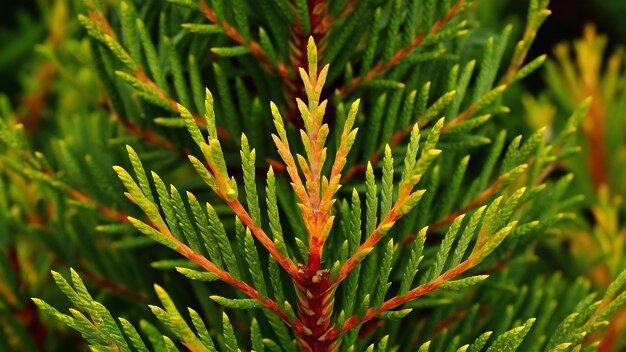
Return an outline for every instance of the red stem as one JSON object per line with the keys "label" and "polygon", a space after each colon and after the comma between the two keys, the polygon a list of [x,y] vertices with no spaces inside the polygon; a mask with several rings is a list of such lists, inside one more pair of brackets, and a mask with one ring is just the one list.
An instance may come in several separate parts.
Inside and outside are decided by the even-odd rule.
{"label": "red stem", "polygon": [[397,221],[402,216],[397,213],[399,209],[404,203],[411,189],[400,189],[399,197],[393,207],[373,232],[369,235],[367,239],[347,261],[342,266],[337,276],[329,285],[329,289],[332,289],[345,279],[350,272],[361,262],[366,251],[370,250],[379,242],[383,235],[382,232],[382,228]]}
{"label": "red stem", "polygon": [[347,319],[340,328],[332,328],[325,334],[324,338],[330,340],[334,340],[349,330],[377,316],[381,313],[390,310],[435,290],[439,288],[443,283],[460,275],[470,268],[473,260],[472,255],[468,259],[457,266],[447,271],[443,274],[433,281],[419,286],[410,291],[407,295],[395,297],[384,302],[379,309],[370,308],[363,317],[355,315]]}
{"label": "red stem", "polygon": [[227,36],[239,44],[248,48],[252,54],[261,60],[262,65],[268,72],[273,74],[277,73],[283,80],[288,81],[289,77],[284,64],[278,62],[278,70],[274,69],[267,55],[263,50],[259,43],[253,40],[246,42],[240,33],[226,21],[220,21],[217,16],[217,15],[204,1],[200,1],[199,5],[206,18],[213,23],[219,25],[224,29]]}
{"label": "red stem", "polygon": [[453,19],[464,3],[464,0],[458,0],[456,4],[451,8],[445,17],[436,21],[426,35],[422,34],[417,35],[409,45],[399,50],[386,62],[379,64],[366,73],[364,77],[357,77],[352,80],[349,86],[343,87],[339,90],[340,96],[345,96],[353,91],[364,81],[370,80],[394,66],[401,60],[407,56],[424,41],[426,37],[436,34],[444,26]]}
{"label": "red stem", "polygon": [[301,275],[293,262],[282,254],[276,247],[270,238],[266,234],[262,228],[256,225],[247,212],[238,200],[230,201],[224,199],[242,222],[250,229],[253,234],[276,260],[289,274],[297,282],[301,282],[302,278]]}
{"label": "red stem", "polygon": [[228,273],[219,269],[210,261],[202,255],[194,251],[186,245],[175,238],[165,234],[176,243],[177,247],[176,251],[190,260],[196,263],[209,272],[216,274],[221,280],[238,289],[251,298],[255,299],[268,309],[276,314],[291,328],[298,333],[301,333],[303,329],[301,321],[291,321],[288,316],[287,313],[280,309],[276,303],[271,299],[262,297],[254,288],[242,281],[234,278]]}

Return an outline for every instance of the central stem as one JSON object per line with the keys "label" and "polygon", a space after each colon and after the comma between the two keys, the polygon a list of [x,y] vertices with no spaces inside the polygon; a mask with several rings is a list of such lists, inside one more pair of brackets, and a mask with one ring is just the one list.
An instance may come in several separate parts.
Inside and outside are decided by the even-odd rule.
{"label": "central stem", "polygon": [[329,330],[334,303],[333,290],[328,290],[329,282],[329,270],[319,270],[315,272],[309,272],[305,265],[301,265],[300,268],[303,272],[304,284],[297,284],[296,289],[298,297],[298,314],[300,320],[306,328],[303,333],[297,336],[298,343],[302,351],[313,352],[317,352],[336,351],[339,346],[339,342],[335,339],[328,341],[319,339]]}

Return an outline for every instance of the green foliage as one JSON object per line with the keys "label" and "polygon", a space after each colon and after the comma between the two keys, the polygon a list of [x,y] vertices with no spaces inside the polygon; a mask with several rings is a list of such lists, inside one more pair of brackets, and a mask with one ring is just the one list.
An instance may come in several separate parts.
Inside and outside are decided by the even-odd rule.
{"label": "green foliage", "polygon": [[[49,325],[45,342],[59,335],[50,348],[65,348],[73,342],[65,325],[77,331],[92,350],[149,351],[293,351],[376,351],[399,350],[440,351],[574,351],[593,348],[625,299],[622,273],[598,300],[588,281],[560,275],[535,257],[550,247],[550,236],[572,218],[578,200],[568,189],[573,177],[551,172],[580,148],[575,133],[591,103],[574,101],[573,114],[562,129],[519,134],[503,128],[509,87],[539,68],[546,56],[524,62],[536,34],[549,12],[546,0],[531,0],[525,28],[483,28],[476,17],[473,1],[316,1],[178,0],[101,2],[55,2],[55,12],[76,14],[78,24],[54,30],[64,17],[58,14],[49,24],[50,41],[41,47],[42,65],[51,65],[57,77],[49,89],[49,110],[31,112],[13,111],[5,98],[0,103],[0,234],[0,308],[0,346],[33,350],[42,347],[32,326]],[[36,315],[31,327],[12,316]],[[59,290],[49,288],[49,269]]]}

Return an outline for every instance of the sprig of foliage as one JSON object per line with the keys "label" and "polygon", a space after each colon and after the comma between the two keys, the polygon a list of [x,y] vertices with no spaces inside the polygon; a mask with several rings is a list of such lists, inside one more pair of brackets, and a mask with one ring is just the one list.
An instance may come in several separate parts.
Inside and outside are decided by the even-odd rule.
{"label": "sprig of foliage", "polygon": [[[442,151],[436,148],[445,121],[442,117],[432,128],[423,145],[419,146],[421,132],[414,125],[399,182],[393,183],[394,166],[392,150],[386,147],[380,193],[380,221],[370,227],[372,232],[361,235],[359,195],[354,192],[352,199],[353,215],[347,214],[353,230],[342,233],[336,229],[333,211],[342,170],[357,133],[353,126],[357,113],[358,101],[353,104],[344,123],[336,156],[327,175],[322,174],[327,155],[325,143],[330,131],[323,119],[327,101],[319,101],[328,66],[318,72],[316,47],[311,38],[308,48],[309,67],[300,71],[309,102],[297,101],[304,123],[300,135],[304,154],[294,154],[283,120],[276,106],[271,107],[277,134],[272,137],[285,164],[308,237],[299,250],[307,261],[297,265],[289,253],[293,251],[281,235],[271,239],[263,229],[263,218],[260,214],[254,170],[255,150],[250,148],[247,136],[242,135],[241,151],[246,207],[240,202],[237,181],[229,175],[216,128],[213,95],[206,90],[205,138],[193,116],[182,105],[178,108],[192,138],[202,152],[204,160],[189,157],[201,178],[235,213],[238,230],[233,244],[246,252],[246,264],[233,259],[230,241],[208,202],[205,211],[198,207],[195,196],[188,192],[188,199],[199,220],[206,216],[210,219],[208,231],[224,239],[218,240],[219,254],[214,242],[197,241],[204,236],[196,228],[206,228],[206,223],[193,225],[182,199],[173,186],[169,192],[159,177],[152,173],[158,195],[158,204],[139,158],[132,148],[128,148],[136,180],[124,169],[116,166],[115,170],[127,189],[127,197],[143,210],[149,223],[130,217],[130,222],[141,232],[158,242],[176,251],[206,271],[207,279],[218,279],[238,289],[250,299],[234,299],[212,296],[213,300],[229,309],[266,308],[281,319],[292,331],[300,348],[304,350],[335,350],[350,331],[375,318],[397,319],[409,311],[391,312],[395,308],[437,290],[461,290],[485,280],[487,275],[460,277],[468,271],[479,266],[513,233],[524,227],[535,227],[537,222],[511,218],[520,202],[531,202],[536,195],[530,194],[525,187],[515,189],[506,197],[500,196],[474,214],[468,223],[464,221],[465,214],[458,215],[451,224],[436,253],[421,266],[416,260],[423,248],[426,229],[421,233],[411,256],[414,267],[421,267],[422,275],[417,285],[411,284],[412,276],[403,277],[401,294],[387,296],[389,275],[396,250],[392,239],[377,252],[382,266],[377,283],[369,284],[370,276],[364,276],[365,282],[347,282],[351,290],[363,293],[363,285],[370,286],[361,305],[347,298],[338,315],[333,314],[337,290],[352,272],[378,248],[377,244],[392,233],[397,222],[419,205],[429,188],[415,189]],[[279,301],[267,291],[264,277],[271,274],[262,269],[253,237],[267,250],[272,259],[286,271],[296,288],[297,301]],[[184,323],[173,303],[161,288],[156,289],[165,309],[152,307],[153,314],[185,345],[194,350],[209,348],[214,343],[204,342]],[[539,138],[533,136],[524,145],[514,141],[505,155],[498,184],[505,188],[529,167],[524,161],[537,150]],[[501,335],[491,343],[490,350],[500,350],[502,345],[514,350],[520,345],[535,319],[531,319],[525,324]],[[353,252],[346,258],[325,245],[331,236],[350,236],[358,235],[352,242]],[[237,342],[228,318],[223,316],[225,350],[237,350]],[[125,349],[111,319],[107,317],[107,327],[95,325],[96,330],[111,330],[107,334],[118,347]],[[587,333],[601,326],[587,321],[589,314],[581,322],[581,332]],[[60,317],[69,325],[74,322],[42,302],[36,301],[42,308]],[[95,347],[104,337],[85,330],[83,334]],[[237,267],[244,264],[252,276],[252,283],[248,282]],[[90,305],[75,297],[72,301],[84,309]],[[573,335],[556,334],[555,341],[571,339]],[[95,321],[102,320],[98,312],[88,312]],[[611,314],[611,307],[596,313],[602,316]],[[345,312],[348,305],[356,308],[352,316]],[[321,263],[335,263],[332,268],[323,268]],[[279,287],[273,287],[274,296],[283,290]],[[606,300],[612,301],[615,289],[610,292]],[[278,223],[278,218],[267,218],[269,223]],[[65,289],[67,295],[74,296],[76,291]],[[283,348],[289,349],[290,342],[283,341]],[[268,216],[276,216],[275,210],[269,210]],[[275,280],[269,280],[274,286],[282,284]],[[268,185],[273,183],[271,169]],[[280,232],[275,224],[273,232]]]}
{"label": "sprig of foliage", "polygon": [[[575,218],[569,211],[582,201],[568,190],[573,176],[552,173],[579,149],[575,132],[590,103],[576,104],[562,133],[541,129],[524,136],[500,129],[510,86],[539,67],[545,57],[523,62],[538,28],[548,13],[546,1],[531,1],[524,33],[514,49],[508,50],[515,33],[509,25],[501,30],[480,27],[473,15],[475,6],[486,6],[474,1],[297,1],[191,0],[105,2],[94,0],[81,5],[58,1],[49,22],[50,40],[40,47],[41,71],[54,73],[24,85],[36,87],[29,110],[0,99],[0,253],[0,325],[0,347],[36,349],[44,341],[55,348],[68,332],[46,318],[45,311],[78,330],[95,349],[114,350],[311,350],[543,350],[594,349],[595,334],[580,341],[580,336],[599,331],[621,301],[619,284],[598,304],[586,282],[551,274],[533,255],[543,256],[555,230]],[[73,307],[68,316],[51,308],[63,306],[57,291],[47,286],[50,268],[63,272],[74,266],[85,282],[70,270],[71,284],[53,273]],[[65,17],[75,9],[83,11],[80,20],[88,35]],[[28,297],[39,297],[40,315]],[[122,199],[120,177],[131,203]],[[560,257],[566,250],[560,246],[553,257]],[[177,304],[193,307],[186,314]],[[36,110],[42,100],[48,108]]]}

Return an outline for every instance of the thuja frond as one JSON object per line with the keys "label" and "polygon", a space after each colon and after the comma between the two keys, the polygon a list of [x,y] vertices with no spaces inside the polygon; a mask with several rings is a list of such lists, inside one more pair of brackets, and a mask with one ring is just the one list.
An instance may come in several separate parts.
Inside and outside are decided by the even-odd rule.
{"label": "thuja frond", "polygon": [[[147,336],[150,346],[146,343],[132,324],[123,318],[114,319],[111,314],[104,306],[93,299],[76,272],[71,270],[71,283],[58,273],[53,272],[57,284],[77,308],[70,310],[71,316],[61,313],[40,299],[33,299],[40,309],[62,321],[69,326],[78,330],[87,341],[92,349],[111,351],[143,351],[168,350],[167,344],[177,351],[175,346],[167,335],[163,335],[153,326],[146,322],[142,322],[140,331]],[[222,314],[222,329],[223,339],[213,340],[203,320],[195,310],[188,308],[188,315],[183,316],[174,304],[167,292],[155,284],[155,290],[161,302],[162,307],[156,306],[150,306],[151,310],[164,327],[178,339],[187,349],[195,351],[238,351],[239,347],[228,315]],[[245,309],[248,302],[225,303],[232,308]],[[258,330],[253,338],[259,340]]]}
{"label": "thuja frond", "polygon": [[[59,83],[57,108],[44,142],[28,143],[34,125],[21,120],[0,101],[0,219],[0,260],[0,350],[7,332],[15,332],[16,341],[29,341],[29,331],[11,315],[32,316],[35,306],[21,303],[34,295],[40,309],[80,332],[95,350],[246,350],[269,351],[316,350],[522,351],[594,349],[596,334],[624,300],[621,276],[599,301],[585,281],[559,275],[548,276],[537,260],[551,244],[553,228],[576,218],[569,211],[582,200],[568,190],[574,175],[553,173],[566,157],[580,150],[574,134],[589,108],[589,100],[580,102],[561,133],[541,128],[527,135],[502,130],[498,116],[508,113],[506,90],[540,66],[545,56],[524,63],[536,32],[548,13],[546,0],[531,0],[523,36],[507,54],[515,33],[510,25],[486,39],[476,30],[472,1],[286,1],[171,0],[167,2],[87,2],[79,20],[88,33],[85,40],[72,40],[62,51],[51,45],[42,50],[64,77]],[[57,305],[47,290],[30,290],[33,283],[42,288],[48,269],[73,266],[71,284],[55,272],[53,277],[73,306],[67,316],[42,301]],[[154,316],[140,321],[145,303]],[[116,175],[121,179],[130,203],[124,201]],[[175,301],[194,307],[185,312]]]}
{"label": "thuja frond", "polygon": [[[500,174],[495,183],[464,208],[433,225],[451,224],[436,252],[424,255],[424,243],[429,227],[424,227],[412,244],[407,266],[398,283],[391,275],[394,263],[401,253],[393,238],[396,223],[415,208],[423,205],[425,193],[435,192],[430,182],[421,182],[426,175],[432,178],[438,169],[431,167],[442,153],[437,147],[446,120],[441,118],[433,126],[421,145],[419,125],[414,123],[399,177],[394,181],[395,166],[392,148],[385,148],[379,191],[371,165],[367,170],[366,223],[363,227],[360,194],[353,190],[350,202],[342,201],[344,211],[336,211],[337,192],[341,186],[341,175],[358,130],[354,126],[359,102],[353,103],[341,129],[334,159],[327,160],[326,140],[331,132],[323,119],[327,102],[320,97],[328,71],[328,65],[318,71],[317,50],[312,38],[308,45],[308,67],[299,69],[308,101],[296,100],[305,127],[299,132],[303,154],[295,153],[301,147],[290,141],[286,126],[276,105],[270,105],[277,134],[272,137],[287,171],[306,231],[306,242],[301,243],[297,251],[304,254],[302,263],[294,262],[294,248],[288,243],[278,218],[274,173],[269,169],[267,180],[267,213],[261,213],[255,173],[255,151],[244,134],[241,139],[244,198],[240,194],[236,179],[229,174],[216,127],[213,96],[207,88],[205,103],[204,135],[196,118],[180,104],[177,108],[192,138],[202,153],[203,160],[190,156],[190,161],[202,179],[236,216],[236,235],[228,235],[212,204],[201,205],[196,196],[187,191],[188,208],[175,186],[167,187],[154,171],[150,182],[137,153],[131,147],[127,147],[136,180],[125,169],[116,166],[115,170],[127,189],[127,197],[143,210],[148,222],[129,216],[129,221],[142,233],[179,253],[206,271],[182,268],[177,270],[191,279],[205,281],[221,280],[242,292],[247,299],[211,296],[212,300],[229,309],[265,308],[280,343],[287,350],[292,346],[284,325],[291,329],[300,348],[304,350],[337,350],[345,337],[347,345],[354,343],[354,329],[375,318],[402,319],[411,309],[393,310],[432,292],[463,290],[480,283],[490,276],[475,271],[510,235],[525,236],[537,227],[538,222],[531,217],[514,216],[520,205],[535,202],[539,192],[512,185],[508,192],[502,192],[527,170],[529,157],[536,155],[533,164],[544,165],[555,159],[542,151],[541,130],[522,144],[520,138],[514,139],[504,155]],[[213,343],[202,328],[195,334],[184,321],[165,292],[156,287],[164,308],[152,307],[153,314],[186,346],[194,350],[211,349]],[[516,351],[533,324],[532,318],[526,324],[502,334],[490,346],[490,350],[499,350],[501,345]],[[289,275],[294,286],[297,300],[291,301],[285,295],[279,272],[279,266]],[[236,350],[237,343],[227,318],[223,318],[224,350]],[[257,241],[269,253],[270,270],[264,270],[257,248]],[[76,293],[66,288],[68,295],[77,306],[86,308],[88,298],[72,298]],[[584,318],[580,330],[588,332],[600,326],[589,322]],[[621,300],[617,299],[598,315],[609,314]],[[88,339],[99,341],[105,338],[83,329]],[[474,207],[483,203],[497,193],[503,194],[474,211]],[[345,242],[340,251],[329,246],[337,240]],[[245,262],[235,259],[235,251],[245,253]],[[53,313],[74,326],[71,319],[57,312]],[[338,290],[345,295],[340,302],[334,302]],[[607,302],[613,299],[615,289],[609,292]],[[554,341],[570,339],[557,334]],[[269,222],[271,238],[264,229]],[[333,314],[336,303],[340,309],[338,314]],[[479,346],[485,342],[480,338],[474,343]],[[151,182],[158,192],[153,195]],[[456,178],[463,179],[463,169]],[[493,155],[500,154],[501,144]],[[47,311],[51,308],[38,301]],[[485,172],[491,174],[491,165]]]}

